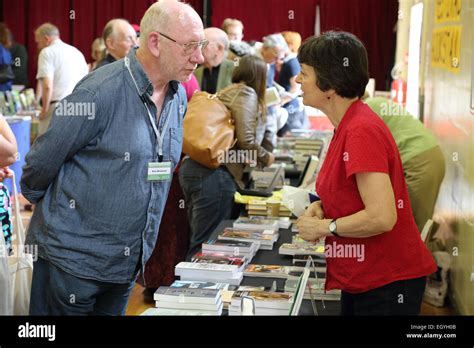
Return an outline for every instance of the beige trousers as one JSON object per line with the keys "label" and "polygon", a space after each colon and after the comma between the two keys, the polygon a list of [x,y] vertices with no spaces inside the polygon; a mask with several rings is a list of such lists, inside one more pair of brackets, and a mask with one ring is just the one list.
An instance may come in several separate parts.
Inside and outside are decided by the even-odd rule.
{"label": "beige trousers", "polygon": [[414,217],[419,230],[421,232],[427,220],[432,218],[440,187],[445,174],[445,162],[443,154],[439,145],[412,158],[404,164],[404,171],[410,200]]}

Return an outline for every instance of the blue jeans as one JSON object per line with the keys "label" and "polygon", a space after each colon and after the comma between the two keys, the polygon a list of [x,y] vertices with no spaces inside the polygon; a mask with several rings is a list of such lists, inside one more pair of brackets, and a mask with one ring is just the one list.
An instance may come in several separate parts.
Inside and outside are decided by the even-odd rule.
{"label": "blue jeans", "polygon": [[135,281],[130,283],[122,284],[106,283],[89,279],[78,278],[62,270],[51,263],[39,257],[34,266],[31,292],[30,307],[30,315],[124,315],[126,310],[129,295],[135,284]]}
{"label": "blue jeans", "polygon": [[188,214],[188,219],[191,231],[191,238],[187,256],[187,260],[190,260],[193,255],[200,250],[203,242],[207,242],[213,232],[222,220],[229,219],[232,213],[232,209],[236,190],[236,185],[232,176],[224,167],[220,167],[214,170],[207,168],[188,158],[182,164],[179,171],[179,179],[185,198]]}

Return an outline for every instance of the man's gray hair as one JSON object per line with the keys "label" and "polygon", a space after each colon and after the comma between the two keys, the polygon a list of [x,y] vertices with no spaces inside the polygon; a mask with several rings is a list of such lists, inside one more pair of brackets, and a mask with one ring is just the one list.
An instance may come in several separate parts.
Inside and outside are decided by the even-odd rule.
{"label": "man's gray hair", "polygon": [[[167,3],[178,2],[177,0],[159,0],[159,1],[150,6],[144,15],[140,23],[140,46],[144,47],[148,38],[149,34],[154,31],[161,30],[168,31],[170,22],[170,17],[166,10]],[[183,22],[185,20],[181,16],[177,16],[179,21]],[[181,3],[189,7],[192,9],[191,5],[185,3]],[[182,23],[183,27],[186,23]]]}
{"label": "man's gray hair", "polygon": [[53,36],[59,37],[60,33],[58,28],[54,25],[50,23],[45,23],[43,24],[37,28],[35,32],[39,34],[37,35],[44,36],[54,37]]}
{"label": "man's gray hair", "polygon": [[264,37],[263,40],[263,47],[269,48],[273,48],[282,49],[286,51],[288,50],[288,46],[285,39],[284,38],[280,33],[275,33],[277,34],[272,34]]}
{"label": "man's gray hair", "polygon": [[125,22],[129,24],[129,22],[125,19],[120,18],[116,18],[111,20],[106,24],[104,28],[102,37],[105,43],[106,43],[107,38],[108,38],[115,34],[114,27],[115,29],[115,24],[119,22]]}

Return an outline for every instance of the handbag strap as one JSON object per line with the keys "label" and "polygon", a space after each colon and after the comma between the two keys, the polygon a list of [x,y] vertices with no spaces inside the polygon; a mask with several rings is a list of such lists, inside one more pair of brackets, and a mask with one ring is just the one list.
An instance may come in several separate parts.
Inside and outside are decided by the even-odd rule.
{"label": "handbag strap", "polygon": [[22,255],[24,252],[23,248],[25,239],[25,230],[22,219],[18,194],[16,183],[15,173],[13,173],[12,182],[14,200],[13,209],[13,215],[15,219],[15,227],[13,230],[13,234],[17,234],[16,235],[18,250],[18,256]]}

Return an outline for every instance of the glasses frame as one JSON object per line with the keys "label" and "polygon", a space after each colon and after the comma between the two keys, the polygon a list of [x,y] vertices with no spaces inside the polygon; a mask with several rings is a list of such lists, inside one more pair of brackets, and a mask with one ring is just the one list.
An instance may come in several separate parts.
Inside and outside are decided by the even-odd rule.
{"label": "glasses frame", "polygon": [[[174,39],[158,31],[159,34],[169,40],[175,43],[183,48],[184,52],[184,53],[189,55],[193,53],[197,48],[203,49],[209,44],[209,40],[205,39],[200,41],[193,41],[183,44],[178,42]],[[194,47],[192,46],[197,45]]]}

